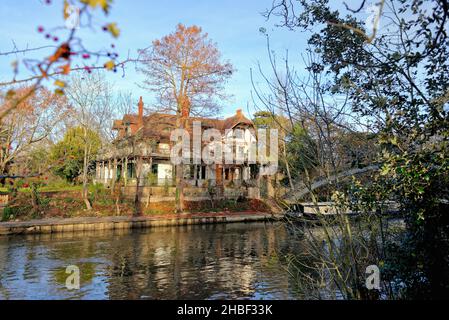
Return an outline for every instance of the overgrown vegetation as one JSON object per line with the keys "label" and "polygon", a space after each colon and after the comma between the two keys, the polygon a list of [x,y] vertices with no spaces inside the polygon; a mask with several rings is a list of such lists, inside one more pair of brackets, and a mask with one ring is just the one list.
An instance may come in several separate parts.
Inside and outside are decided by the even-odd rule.
{"label": "overgrown vegetation", "polygon": [[[297,201],[301,201],[307,195],[313,203],[323,199],[318,196],[319,186],[325,186],[328,193],[327,200],[334,200],[338,218],[331,223],[317,211],[321,235],[317,236],[311,231],[307,232],[310,265],[298,267],[300,279],[316,289],[322,289],[319,281],[329,281],[326,291],[330,296],[338,295],[346,299],[389,298],[444,298],[449,296],[449,219],[449,162],[448,146],[449,130],[448,88],[449,84],[449,45],[448,30],[449,4],[445,1],[408,1],[387,0],[379,2],[377,20],[382,24],[369,28],[365,27],[363,12],[368,4],[364,2],[345,9],[327,0],[313,0],[287,1],[279,0],[266,12],[269,19],[280,19],[281,27],[310,32],[306,54],[307,76],[303,77],[292,68],[293,63],[286,57],[281,71],[272,51],[268,49],[273,68],[271,76],[262,75],[268,86],[267,92],[255,85],[259,105],[273,115],[281,114],[287,118],[287,131],[294,137],[299,131],[301,139],[287,138],[286,174],[298,182],[290,183],[289,199],[298,194]],[[388,228],[381,214],[389,201],[394,201],[405,220],[404,232]],[[377,296],[365,289],[365,267],[373,263],[380,268],[383,281],[382,289]],[[365,173],[365,178],[355,178],[351,184],[343,182],[343,172],[370,165],[372,170]],[[355,210],[362,215],[355,222],[344,214],[348,210]],[[319,275],[314,278],[308,276],[310,270]]]}

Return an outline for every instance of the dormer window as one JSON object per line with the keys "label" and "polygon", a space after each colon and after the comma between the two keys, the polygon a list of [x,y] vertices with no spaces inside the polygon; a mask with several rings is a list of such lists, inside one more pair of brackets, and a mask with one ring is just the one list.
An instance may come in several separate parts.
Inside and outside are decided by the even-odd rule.
{"label": "dormer window", "polygon": [[125,135],[128,136],[130,135],[130,122],[125,122]]}

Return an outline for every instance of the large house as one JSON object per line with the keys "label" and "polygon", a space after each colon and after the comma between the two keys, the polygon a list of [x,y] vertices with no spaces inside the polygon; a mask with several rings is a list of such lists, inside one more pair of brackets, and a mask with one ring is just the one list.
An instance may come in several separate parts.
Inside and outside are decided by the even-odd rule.
{"label": "large house", "polygon": [[[122,181],[124,186],[134,186],[138,183],[141,187],[172,187],[175,183],[175,167],[171,160],[170,151],[174,144],[170,139],[171,133],[176,127],[177,120],[174,114],[154,113],[144,116],[142,97],[138,104],[138,114],[125,114],[122,119],[113,121],[113,129],[117,131],[117,137],[112,146],[102,152],[96,162],[96,172],[94,181],[109,185],[113,182]],[[208,129],[214,129],[222,134],[223,150],[231,151],[245,160],[231,163],[217,163],[207,164],[203,161],[195,164],[183,164],[184,175],[183,180],[192,188],[217,188],[217,193],[238,195],[253,198],[259,197],[259,164],[247,160],[247,154],[252,146],[256,146],[256,137],[254,125],[239,108],[233,116],[225,119],[217,119],[193,117],[189,118],[186,126],[191,134],[193,126],[201,125],[201,133]],[[212,147],[214,141],[207,143],[202,143],[201,148]],[[228,192],[231,188],[235,192]]]}

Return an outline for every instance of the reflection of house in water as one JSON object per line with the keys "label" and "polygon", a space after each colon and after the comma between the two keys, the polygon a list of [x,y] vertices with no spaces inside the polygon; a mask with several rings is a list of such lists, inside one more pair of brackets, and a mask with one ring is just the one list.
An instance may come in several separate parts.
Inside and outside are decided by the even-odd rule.
{"label": "reflection of house in water", "polygon": [[[94,181],[109,184],[113,181],[122,181],[125,186],[135,186],[137,182],[143,187],[152,187],[151,193],[157,193],[152,189],[163,188],[166,196],[173,196],[175,168],[170,159],[170,151],[174,144],[170,140],[170,135],[176,127],[177,120],[176,116],[171,114],[153,113],[147,116],[143,116],[143,101],[140,97],[137,114],[125,114],[121,120],[114,120],[113,129],[117,131],[117,138],[109,149],[103,151],[96,161],[96,173]],[[204,159],[194,165],[192,160],[189,164],[183,164],[183,175],[188,187],[185,191],[186,199],[190,197],[202,201],[201,196],[207,197],[206,191],[208,187],[214,186],[218,197],[231,198],[242,196],[248,198],[259,198],[260,170],[260,165],[254,161],[252,156],[248,157],[257,145],[254,123],[244,116],[241,110],[237,110],[235,115],[222,120],[218,119],[191,117],[187,119],[186,127],[192,141],[192,132],[199,121],[201,136],[208,129],[215,129],[220,133],[223,145],[222,152],[231,151],[235,160],[231,164],[218,163],[207,164]],[[209,152],[213,154],[215,140],[211,138],[208,142],[201,142],[200,149],[208,148]]]}
{"label": "reflection of house in water", "polygon": [[[31,235],[0,241],[0,270],[3,277],[0,277],[0,299],[81,299],[139,299],[143,298],[158,299],[169,299],[272,298],[283,299],[291,297],[289,276],[279,260],[272,260],[273,253],[303,253],[302,248],[288,236],[284,227],[262,223],[202,225],[141,230],[92,231],[80,233],[66,233]],[[81,290],[67,290],[65,283],[68,276],[65,272],[68,265],[77,265],[80,269]]]}
{"label": "reflection of house in water", "polygon": [[[253,224],[192,226],[177,228],[161,228],[148,233],[134,234],[130,237],[124,237],[113,245],[110,276],[107,293],[110,299],[148,298],[153,299],[221,299],[261,297],[269,298],[272,293],[277,298],[288,298],[288,276],[280,271],[282,267],[278,261],[271,264],[266,261],[279,247],[285,240],[283,229],[268,228],[263,224]],[[122,270],[130,270],[124,274]]]}

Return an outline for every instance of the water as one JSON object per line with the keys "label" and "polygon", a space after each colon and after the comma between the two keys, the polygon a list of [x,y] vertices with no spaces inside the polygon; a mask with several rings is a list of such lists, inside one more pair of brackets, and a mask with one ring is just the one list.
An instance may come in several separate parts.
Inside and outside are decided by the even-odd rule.
{"label": "water", "polygon": [[[285,255],[299,255],[301,246],[283,223],[238,223],[230,224],[204,225],[133,230],[64,234],[0,237],[0,299],[295,299],[300,297],[295,281],[290,275],[283,260]],[[65,283],[68,276],[65,272],[68,265],[79,266],[81,274],[81,285],[79,290],[67,290]]]}

